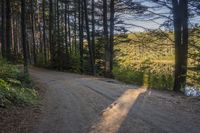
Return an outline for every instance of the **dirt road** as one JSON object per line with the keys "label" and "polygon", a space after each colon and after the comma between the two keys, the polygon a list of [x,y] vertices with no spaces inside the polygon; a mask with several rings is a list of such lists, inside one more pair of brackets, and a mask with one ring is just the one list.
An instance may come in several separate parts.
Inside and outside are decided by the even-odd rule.
{"label": "dirt road", "polygon": [[114,80],[66,73],[35,68],[30,70],[31,75],[34,81],[47,89],[42,104],[42,112],[41,117],[37,124],[32,131],[32,133],[200,133],[200,100],[196,98],[189,98],[169,92],[163,92],[152,90],[147,90],[142,87],[124,84]]}

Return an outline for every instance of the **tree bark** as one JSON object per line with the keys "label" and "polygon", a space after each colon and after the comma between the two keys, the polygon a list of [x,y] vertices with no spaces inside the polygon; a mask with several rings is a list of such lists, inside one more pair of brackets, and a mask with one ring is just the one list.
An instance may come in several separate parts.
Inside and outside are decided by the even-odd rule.
{"label": "tree bark", "polygon": [[95,52],[96,54],[95,49],[95,14],[94,16],[95,10],[95,5],[94,0],[92,0],[92,49],[94,56],[94,75],[96,75],[96,68],[95,61],[96,63],[95,58]]}
{"label": "tree bark", "polygon": [[82,74],[83,72],[83,68],[84,70],[83,66],[84,68],[83,63],[83,27],[84,17],[83,8],[83,4],[81,0],[79,0],[78,4],[79,2],[79,45],[80,59],[80,70]]}
{"label": "tree bark", "polygon": [[46,39],[46,27],[45,14],[45,0],[43,0],[42,3],[42,10],[43,16],[42,14],[43,18],[43,38],[44,52],[44,59],[46,65],[47,62],[47,52]]}
{"label": "tree bark", "polygon": [[31,26],[32,30],[32,34],[33,46],[33,60],[35,66],[37,63],[36,50],[35,36],[35,28],[34,19],[35,21],[34,14],[34,0],[31,0],[31,22],[32,28]]}
{"label": "tree bark", "polygon": [[172,0],[173,10],[174,24],[175,50],[175,75],[173,91],[180,91],[184,89],[186,84],[187,69],[187,65],[188,43],[188,9],[187,4],[188,6],[188,2],[187,0],[181,1],[176,0]]}
{"label": "tree bark", "polygon": [[107,6],[107,0],[103,0],[103,28],[104,32],[103,30],[104,35],[104,39],[105,51],[105,77],[111,77],[110,62],[110,46],[109,42],[108,27],[108,22],[107,11],[108,13]]}
{"label": "tree bark", "polygon": [[67,3],[65,3],[65,15],[64,13],[65,17],[65,39],[66,51],[67,57],[69,55],[69,51],[68,40],[68,24],[67,19],[68,21],[67,13],[68,9],[67,11]]}
{"label": "tree bark", "polygon": [[21,0],[21,25],[22,39],[23,52],[24,62],[24,73],[26,77],[29,73],[28,72],[28,58],[27,54],[28,56],[27,51],[26,36],[26,21],[25,23],[26,16],[25,18],[26,10],[26,5],[25,0]]}
{"label": "tree bark", "polygon": [[70,50],[70,54],[72,52],[71,39],[71,33],[70,20],[70,16],[69,11],[70,13],[69,9],[69,5],[67,5],[67,14],[68,12],[67,16],[68,28],[68,43]]}
{"label": "tree bark", "polygon": [[12,40],[11,35],[12,31],[11,30],[11,9],[10,0],[6,0],[6,57],[8,61],[11,61],[11,43],[12,45],[11,38]]}
{"label": "tree bark", "polygon": [[52,66],[53,66],[55,62],[55,47],[53,41],[53,1],[51,0],[49,0],[49,36],[50,50],[51,65]]}
{"label": "tree bark", "polygon": [[76,42],[77,36],[76,38],[77,30],[77,2],[78,1],[74,0],[74,52],[76,56],[77,52],[77,40]]}
{"label": "tree bark", "polygon": [[85,21],[87,36],[88,45],[89,49],[90,61],[90,68],[91,70],[90,69],[91,74],[94,74],[94,56],[91,43],[90,35],[89,24],[88,15],[87,2],[88,1],[84,0],[84,5],[85,17]]}
{"label": "tree bark", "polygon": [[116,1],[112,0],[110,2],[110,69],[111,75],[109,76],[113,76],[112,72],[113,68],[113,54],[114,40],[114,23],[115,9],[115,2]]}
{"label": "tree bark", "polygon": [[2,4],[1,8],[2,6],[2,14],[1,18],[2,26],[1,24],[2,28],[2,32],[1,37],[2,35],[1,44],[2,46],[1,47],[2,57],[5,58],[6,56],[6,50],[5,43],[6,45],[5,40],[5,32],[6,34],[5,25],[6,25],[5,20],[5,0],[2,0],[1,6]]}

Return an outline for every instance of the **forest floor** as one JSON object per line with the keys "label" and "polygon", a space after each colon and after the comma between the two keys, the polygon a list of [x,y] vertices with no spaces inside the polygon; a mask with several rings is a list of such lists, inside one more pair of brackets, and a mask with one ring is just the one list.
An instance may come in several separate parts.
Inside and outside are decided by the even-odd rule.
{"label": "forest floor", "polygon": [[[29,133],[32,129],[36,123],[40,119],[41,113],[41,107],[40,103],[36,103],[38,104],[30,105],[26,105],[22,106],[18,105],[11,105],[9,106],[4,108],[0,108],[0,133]],[[41,100],[43,99],[45,92],[46,89],[42,88],[35,88],[38,93]]]}
{"label": "forest floor", "polygon": [[30,71],[31,76],[34,82],[39,86],[46,89],[41,105],[40,104],[41,112],[40,119],[38,119],[37,124],[32,128],[32,133],[134,133],[200,133],[200,98],[194,98],[186,97],[181,94],[177,94],[172,92],[147,89],[143,87],[125,84],[115,80],[75,74],[54,71],[36,68],[31,68]]}

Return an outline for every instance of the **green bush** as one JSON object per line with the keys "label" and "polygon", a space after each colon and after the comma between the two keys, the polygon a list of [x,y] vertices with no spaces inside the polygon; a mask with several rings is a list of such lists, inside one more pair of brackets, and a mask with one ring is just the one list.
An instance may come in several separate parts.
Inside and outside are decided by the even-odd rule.
{"label": "green bush", "polygon": [[73,72],[80,73],[80,57],[79,56],[75,54],[71,54],[70,57],[69,66],[71,66],[69,69],[69,71]]}
{"label": "green bush", "polygon": [[17,67],[6,62],[7,61],[1,60],[0,61],[0,76],[1,78],[6,80],[7,79],[9,78],[18,79],[18,77],[20,73],[19,69],[17,69]]}
{"label": "green bush", "polygon": [[38,98],[37,93],[35,90],[31,88],[30,83],[31,83],[30,79],[24,76],[23,75],[16,66],[15,66],[4,61],[0,60],[0,107],[4,107],[8,105],[25,105],[32,104],[36,103]]}
{"label": "green bush", "polygon": [[32,89],[19,87],[15,87],[15,88],[13,87],[7,82],[1,79],[0,80],[0,106],[5,106],[10,104],[21,105],[34,104],[37,100],[37,95],[36,91]]}

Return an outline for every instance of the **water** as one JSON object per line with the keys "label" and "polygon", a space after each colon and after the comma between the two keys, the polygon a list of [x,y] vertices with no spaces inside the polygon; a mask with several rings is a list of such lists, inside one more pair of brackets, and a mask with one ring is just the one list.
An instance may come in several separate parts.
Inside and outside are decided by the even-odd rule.
{"label": "water", "polygon": [[200,96],[200,89],[195,87],[190,86],[186,86],[185,89],[185,95],[188,96]]}

